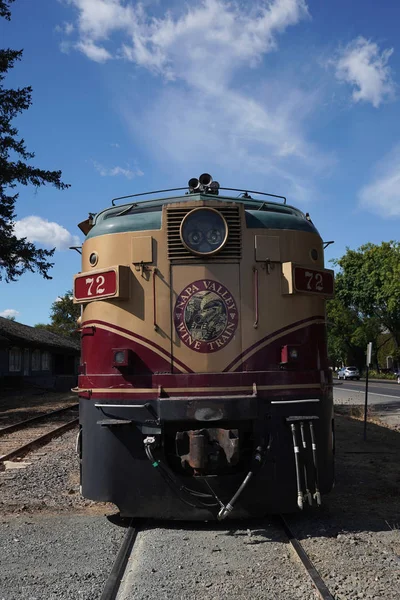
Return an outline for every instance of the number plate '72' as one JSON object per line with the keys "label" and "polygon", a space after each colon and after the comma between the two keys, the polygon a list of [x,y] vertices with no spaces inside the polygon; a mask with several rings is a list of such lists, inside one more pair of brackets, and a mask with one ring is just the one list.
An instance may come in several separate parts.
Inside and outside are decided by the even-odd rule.
{"label": "number plate '72'", "polygon": [[81,273],[75,276],[74,281],[74,303],[87,302],[94,300],[111,297],[126,297],[127,293],[128,273],[127,267],[122,266],[118,266],[102,271],[96,271]]}
{"label": "number plate '72'", "polygon": [[316,294],[320,294],[327,297],[333,296],[334,288],[334,279],[332,271],[328,270],[317,270],[298,266],[294,266],[293,273],[294,283],[294,287],[296,291]]}

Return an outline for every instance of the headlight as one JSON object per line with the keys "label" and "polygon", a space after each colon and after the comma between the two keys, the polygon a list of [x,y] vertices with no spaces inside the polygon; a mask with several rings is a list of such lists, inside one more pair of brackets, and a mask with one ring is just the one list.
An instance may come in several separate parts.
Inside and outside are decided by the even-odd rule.
{"label": "headlight", "polygon": [[210,255],[215,253],[221,249],[226,242],[228,235],[228,227],[224,218],[217,210],[210,208],[200,208],[190,211],[184,218],[181,224],[180,233],[182,242],[191,252],[201,255]]}

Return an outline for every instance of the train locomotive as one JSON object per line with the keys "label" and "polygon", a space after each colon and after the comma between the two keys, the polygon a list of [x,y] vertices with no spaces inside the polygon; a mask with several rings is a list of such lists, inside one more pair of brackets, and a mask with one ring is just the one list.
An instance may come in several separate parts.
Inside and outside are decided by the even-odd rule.
{"label": "train locomotive", "polygon": [[222,187],[207,173],[190,180],[187,187],[155,192],[149,201],[137,193],[78,224],[86,237],[82,247],[82,271],[74,277],[74,302],[83,306],[80,327],[82,349],[78,383],[80,422],[78,440],[81,468],[81,491],[86,498],[115,503],[123,516],[187,520],[241,518],[299,511],[306,505],[320,505],[322,496],[332,488],[334,476],[334,444],[332,376],[327,357],[325,301],[333,295],[333,272],[324,268],[324,244],[309,215],[287,204],[283,196]]}

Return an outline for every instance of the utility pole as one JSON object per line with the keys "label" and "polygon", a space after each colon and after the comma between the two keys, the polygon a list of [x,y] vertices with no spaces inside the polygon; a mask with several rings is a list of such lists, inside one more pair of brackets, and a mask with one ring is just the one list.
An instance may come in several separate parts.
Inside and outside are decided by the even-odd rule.
{"label": "utility pole", "polygon": [[364,432],[363,436],[365,442],[366,440],[367,417],[368,403],[368,384],[369,370],[369,366],[372,361],[372,342],[369,342],[367,346],[366,365],[366,379],[365,394],[364,417]]}

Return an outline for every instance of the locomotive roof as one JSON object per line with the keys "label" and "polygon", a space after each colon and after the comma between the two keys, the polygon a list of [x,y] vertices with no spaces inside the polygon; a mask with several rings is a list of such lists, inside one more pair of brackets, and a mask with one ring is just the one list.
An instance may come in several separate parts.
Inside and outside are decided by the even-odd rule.
{"label": "locomotive roof", "polygon": [[181,196],[175,196],[144,201],[132,202],[123,205],[110,207],[102,211],[93,217],[91,230],[87,233],[87,238],[96,237],[101,235],[134,231],[144,231],[161,229],[162,207],[166,204],[193,201],[209,200],[244,204],[247,227],[251,229],[279,229],[298,230],[318,234],[317,230],[309,218],[300,210],[290,205],[246,197],[234,197],[203,193],[192,193]]}

